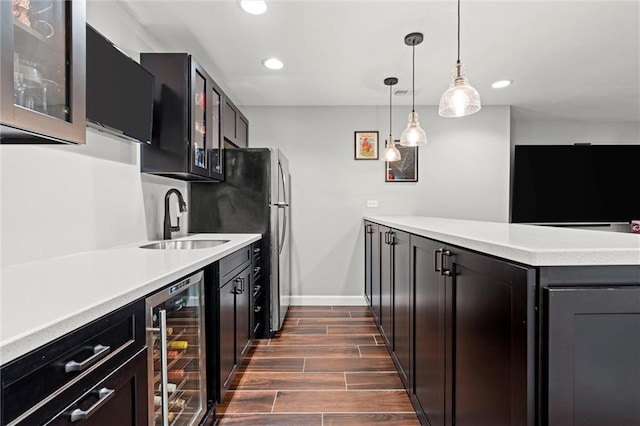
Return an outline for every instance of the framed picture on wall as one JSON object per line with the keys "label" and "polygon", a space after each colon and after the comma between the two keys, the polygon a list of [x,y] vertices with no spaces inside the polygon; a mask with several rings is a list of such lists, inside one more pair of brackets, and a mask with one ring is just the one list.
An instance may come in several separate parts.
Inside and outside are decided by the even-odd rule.
{"label": "framed picture on wall", "polygon": [[378,160],[378,131],[356,131],[354,134],[354,156],[355,160]]}
{"label": "framed picture on wall", "polygon": [[396,141],[396,148],[400,151],[401,157],[400,161],[389,162],[385,162],[385,182],[418,182],[418,147],[405,147],[398,144],[399,141]]}

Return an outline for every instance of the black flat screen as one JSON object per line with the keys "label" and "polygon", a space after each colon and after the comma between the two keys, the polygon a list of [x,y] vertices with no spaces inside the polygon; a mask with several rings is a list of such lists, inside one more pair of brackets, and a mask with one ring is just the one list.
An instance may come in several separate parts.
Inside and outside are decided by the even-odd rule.
{"label": "black flat screen", "polygon": [[546,146],[515,146],[514,173],[512,191],[511,221],[522,223],[598,223],[629,222],[633,219],[640,219],[640,145],[595,145],[585,146],[563,145],[550,145]]}
{"label": "black flat screen", "polygon": [[139,64],[121,52],[109,41],[87,24],[86,43],[86,112],[87,120],[101,127],[105,127],[117,134],[121,133],[129,137],[150,144],[152,127],[154,77]]}

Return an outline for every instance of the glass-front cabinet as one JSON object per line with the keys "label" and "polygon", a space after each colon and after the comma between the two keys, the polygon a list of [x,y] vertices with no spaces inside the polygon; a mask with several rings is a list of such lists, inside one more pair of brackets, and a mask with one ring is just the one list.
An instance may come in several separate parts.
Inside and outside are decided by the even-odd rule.
{"label": "glass-front cabinet", "polygon": [[41,143],[62,142],[85,143],[85,5],[84,1],[44,0],[0,0],[0,88],[2,93],[0,104],[1,139],[3,143]]}
{"label": "glass-front cabinet", "polygon": [[186,53],[141,53],[139,63],[155,76],[154,103],[154,119],[152,143],[141,148],[141,172],[193,181],[224,180],[222,141],[221,113],[223,93],[204,68],[193,56]]}
{"label": "glass-front cabinet", "polygon": [[147,299],[147,339],[149,362],[149,412],[150,424],[161,426],[182,426],[198,424],[205,414],[207,409],[205,370],[206,362],[204,340],[204,315],[203,273],[202,271],[172,285]]}

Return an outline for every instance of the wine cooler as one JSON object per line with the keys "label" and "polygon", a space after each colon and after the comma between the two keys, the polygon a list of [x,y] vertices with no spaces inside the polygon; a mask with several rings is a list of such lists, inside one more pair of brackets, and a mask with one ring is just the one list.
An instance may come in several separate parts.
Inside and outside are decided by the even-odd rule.
{"label": "wine cooler", "polygon": [[147,341],[149,361],[149,423],[158,426],[178,426],[197,425],[207,412],[205,368],[206,362],[205,353],[203,272],[201,271],[176,283],[146,299]]}

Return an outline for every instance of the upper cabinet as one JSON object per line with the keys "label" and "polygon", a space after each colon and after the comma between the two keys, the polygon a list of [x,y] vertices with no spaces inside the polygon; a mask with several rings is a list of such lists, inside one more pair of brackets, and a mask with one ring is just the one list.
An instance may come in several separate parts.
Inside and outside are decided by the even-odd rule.
{"label": "upper cabinet", "polygon": [[155,76],[153,133],[151,145],[141,147],[141,171],[186,180],[223,180],[222,131],[221,118],[223,93],[206,71],[192,56],[184,53],[143,53],[140,57],[141,64]]}
{"label": "upper cabinet", "polygon": [[4,93],[0,100],[0,136],[2,143],[84,143],[86,135],[85,124],[85,3],[81,1],[45,0],[0,1],[0,92]]}
{"label": "upper cabinet", "polygon": [[232,101],[225,96],[223,108],[223,133],[225,141],[225,147],[232,148],[238,147],[240,148],[244,148],[248,147],[248,130],[249,124],[247,119],[233,103]]}

